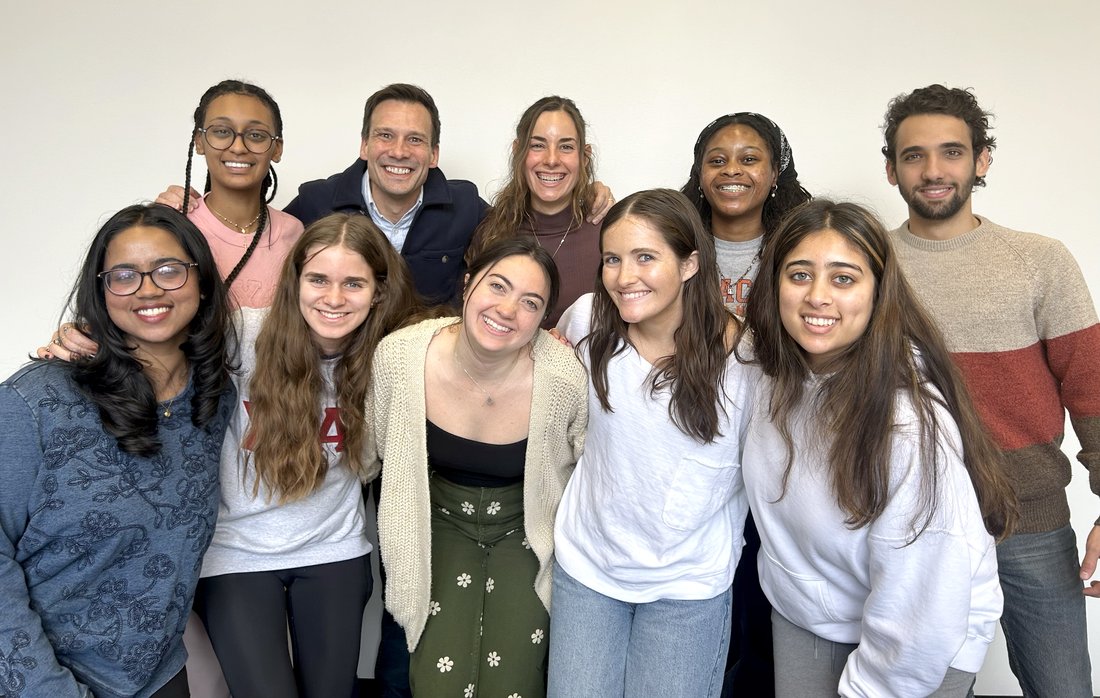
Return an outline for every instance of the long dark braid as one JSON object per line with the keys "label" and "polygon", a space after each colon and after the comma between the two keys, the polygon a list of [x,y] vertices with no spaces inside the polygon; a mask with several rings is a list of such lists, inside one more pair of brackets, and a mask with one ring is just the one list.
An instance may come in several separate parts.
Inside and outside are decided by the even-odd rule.
{"label": "long dark braid", "polygon": [[[191,184],[192,164],[196,137],[205,120],[205,114],[211,102],[218,97],[227,94],[238,94],[254,97],[271,110],[277,137],[282,137],[282,122],[279,107],[272,97],[263,89],[255,85],[235,80],[224,80],[206,91],[201,98],[199,104],[194,113],[194,127],[189,144],[187,163],[186,167],[182,211],[187,212]],[[273,200],[277,191],[277,177],[272,164],[262,183],[260,193],[261,207],[256,230],[249,245],[239,261],[225,279],[225,284],[228,288],[238,276],[252,255],[257,246],[269,219],[267,204]],[[211,190],[211,179],[208,171],[206,177],[204,194]]]}

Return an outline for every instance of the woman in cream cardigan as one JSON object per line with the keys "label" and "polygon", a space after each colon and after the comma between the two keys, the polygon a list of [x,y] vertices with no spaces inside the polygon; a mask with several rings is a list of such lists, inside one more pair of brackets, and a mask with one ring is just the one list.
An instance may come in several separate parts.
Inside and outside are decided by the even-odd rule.
{"label": "woman in cream cardigan", "polygon": [[558,297],[558,275],[550,255],[531,240],[512,239],[490,246],[471,263],[464,285],[462,317],[426,320],[389,335],[377,348],[372,385],[373,432],[383,471],[378,517],[380,550],[387,575],[385,605],[405,631],[411,656],[410,683],[414,695],[521,695],[527,698],[544,695],[553,548],[553,523],[560,497],[582,449],[587,419],[587,386],[584,372],[572,351],[538,328]]}

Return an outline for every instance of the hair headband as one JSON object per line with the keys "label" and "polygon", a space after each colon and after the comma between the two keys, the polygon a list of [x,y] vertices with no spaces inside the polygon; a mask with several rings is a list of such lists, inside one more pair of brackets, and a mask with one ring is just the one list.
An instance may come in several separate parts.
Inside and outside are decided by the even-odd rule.
{"label": "hair headband", "polygon": [[703,146],[704,137],[709,138],[717,129],[717,125],[724,120],[731,120],[743,117],[754,117],[769,125],[778,133],[779,141],[779,149],[778,158],[779,164],[778,173],[781,174],[788,166],[792,158],[792,152],[784,133],[780,127],[767,117],[755,112],[736,112],[719,117],[706,126],[701,132],[695,146],[695,151],[698,157]]}

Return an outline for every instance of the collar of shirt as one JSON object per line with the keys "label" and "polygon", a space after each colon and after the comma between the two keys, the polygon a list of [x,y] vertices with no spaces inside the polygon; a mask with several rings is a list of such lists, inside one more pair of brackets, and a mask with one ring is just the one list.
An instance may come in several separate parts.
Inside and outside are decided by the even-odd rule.
{"label": "collar of shirt", "polygon": [[416,203],[396,222],[392,222],[381,213],[373,199],[368,173],[364,173],[362,181],[363,198],[367,203],[367,210],[372,220],[389,240],[396,250],[400,252],[411,228],[413,220],[423,204],[424,196],[424,190],[421,186]]}

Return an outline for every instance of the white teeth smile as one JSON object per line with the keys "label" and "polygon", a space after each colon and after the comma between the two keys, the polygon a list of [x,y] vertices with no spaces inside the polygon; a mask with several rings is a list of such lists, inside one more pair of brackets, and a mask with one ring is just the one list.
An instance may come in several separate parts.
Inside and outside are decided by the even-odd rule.
{"label": "white teeth smile", "polygon": [[253,166],[251,163],[233,162],[224,162],[225,166],[232,169],[247,169]]}
{"label": "white teeth smile", "polygon": [[498,332],[508,332],[512,331],[511,328],[506,327],[495,322],[487,317],[483,317],[483,322],[489,327],[494,330]]}
{"label": "white teeth smile", "polygon": [[643,297],[649,293],[649,291],[637,291],[633,292],[620,292],[620,296],[623,300],[627,300],[627,301],[639,299]]}
{"label": "white teeth smile", "polygon": [[339,319],[347,315],[349,313],[343,312],[333,312],[321,310],[317,311],[324,317],[328,319]]}
{"label": "white teeth smile", "polygon": [[154,317],[162,315],[168,312],[170,308],[164,307],[158,307],[154,308],[143,308],[136,311],[140,316],[149,317]]}
{"label": "white teeth smile", "polygon": [[537,176],[540,181],[549,182],[556,182],[560,181],[564,179],[566,175],[563,173],[554,174],[544,173],[537,173]]}
{"label": "white teeth smile", "polygon": [[804,322],[812,326],[825,327],[832,327],[838,321],[834,318],[803,317]]}
{"label": "white teeth smile", "polygon": [[383,168],[388,172],[392,174],[399,175],[404,175],[408,174],[412,172],[412,168],[403,167],[387,166]]}
{"label": "white teeth smile", "polygon": [[718,187],[720,191],[727,192],[739,192],[746,191],[750,188],[746,185],[738,184],[726,184]]}

